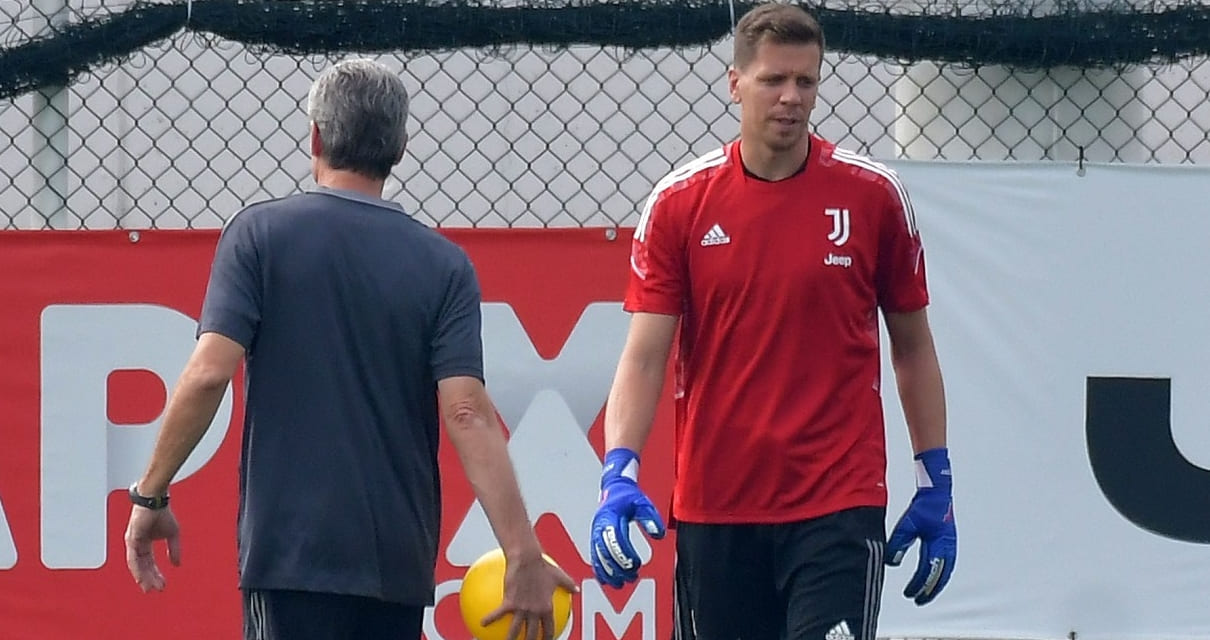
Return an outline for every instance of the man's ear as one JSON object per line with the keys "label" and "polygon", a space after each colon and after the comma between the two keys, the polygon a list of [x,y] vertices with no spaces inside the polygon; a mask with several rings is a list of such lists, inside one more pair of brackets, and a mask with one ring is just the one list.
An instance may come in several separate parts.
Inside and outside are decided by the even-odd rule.
{"label": "man's ear", "polygon": [[310,150],[312,157],[318,158],[322,155],[323,147],[320,135],[318,124],[312,121],[310,132]]}
{"label": "man's ear", "polygon": [[741,101],[738,89],[739,73],[735,67],[733,65],[727,70],[729,94],[733,103],[739,104]]}

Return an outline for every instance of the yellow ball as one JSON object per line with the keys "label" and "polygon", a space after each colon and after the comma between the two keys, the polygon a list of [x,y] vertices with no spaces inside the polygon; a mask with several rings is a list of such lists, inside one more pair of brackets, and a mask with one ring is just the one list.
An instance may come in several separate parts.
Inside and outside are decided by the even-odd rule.
{"label": "yellow ball", "polygon": [[[462,618],[468,630],[478,640],[505,640],[512,620],[512,614],[508,614],[489,625],[482,626],[481,619],[499,607],[503,600],[504,590],[505,558],[501,549],[497,548],[484,554],[469,567],[463,579],[459,596],[459,604]],[[553,637],[558,638],[563,632],[570,617],[571,603],[571,593],[563,588],[557,588],[552,598],[554,624]],[[547,562],[558,566],[551,557],[543,555]],[[524,638],[523,629],[519,637]]]}

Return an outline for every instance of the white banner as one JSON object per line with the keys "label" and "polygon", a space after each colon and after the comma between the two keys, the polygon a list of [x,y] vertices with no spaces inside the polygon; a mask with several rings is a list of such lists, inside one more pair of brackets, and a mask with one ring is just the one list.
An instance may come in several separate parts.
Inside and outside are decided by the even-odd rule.
{"label": "white banner", "polygon": [[[1210,638],[1210,401],[1210,172],[1197,167],[1089,166],[1081,177],[1073,165],[895,163],[911,194],[925,243],[932,299],[930,313],[947,388],[959,550],[957,569],[947,590],[933,603],[920,609],[900,595],[916,561],[913,553],[900,568],[888,570],[879,636],[889,637],[1076,638],[1087,640]],[[912,476],[906,432],[887,361],[884,369],[890,458],[890,527],[912,495]]]}

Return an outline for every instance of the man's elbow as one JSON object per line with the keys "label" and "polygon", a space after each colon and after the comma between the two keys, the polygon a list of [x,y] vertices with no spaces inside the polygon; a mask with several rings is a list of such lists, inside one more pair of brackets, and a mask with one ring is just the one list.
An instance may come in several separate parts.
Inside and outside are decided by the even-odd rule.
{"label": "man's elbow", "polygon": [[892,363],[896,370],[913,369],[924,367],[932,368],[937,366],[938,358],[933,344],[930,339],[906,344],[902,344],[892,348],[891,355]]}
{"label": "man's elbow", "polygon": [[892,342],[891,356],[895,359],[910,360],[917,359],[923,357],[927,358],[933,354],[935,347],[930,335],[927,332],[919,335],[914,335],[909,339],[902,339]]}
{"label": "man's elbow", "polygon": [[234,372],[224,367],[195,363],[188,367],[182,376],[181,384],[195,389],[201,392],[213,392],[224,391],[232,380]]}
{"label": "man's elbow", "polygon": [[231,381],[245,355],[245,347],[233,340],[216,332],[205,332],[199,338],[198,344],[182,374],[181,385],[204,391],[214,392],[224,390]]}
{"label": "man's elbow", "polygon": [[643,380],[652,381],[662,380],[667,368],[668,351],[655,347],[646,348],[628,348],[623,351],[619,363],[619,370],[625,374],[637,376]]}
{"label": "man's elbow", "polygon": [[484,428],[490,424],[488,413],[482,402],[474,398],[465,398],[448,403],[444,409],[443,416],[448,430],[455,434],[472,432],[477,429]]}

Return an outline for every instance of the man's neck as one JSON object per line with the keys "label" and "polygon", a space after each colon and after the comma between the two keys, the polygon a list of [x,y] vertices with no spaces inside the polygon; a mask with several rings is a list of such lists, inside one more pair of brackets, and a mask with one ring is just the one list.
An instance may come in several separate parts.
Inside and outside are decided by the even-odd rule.
{"label": "man's neck", "polygon": [[805,135],[803,142],[791,150],[777,151],[744,138],[740,139],[740,156],[745,170],[757,178],[768,181],[779,181],[793,176],[802,171],[809,153],[810,137]]}
{"label": "man's neck", "polygon": [[319,173],[316,177],[316,182],[319,186],[331,189],[349,191],[375,198],[381,198],[385,183],[384,179],[371,178],[354,172],[328,169]]}

